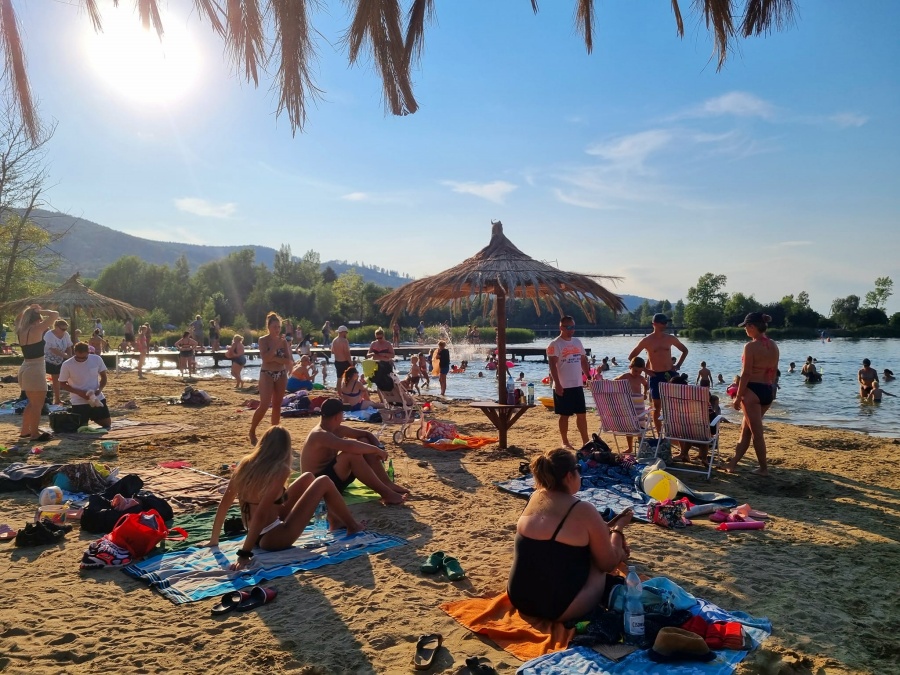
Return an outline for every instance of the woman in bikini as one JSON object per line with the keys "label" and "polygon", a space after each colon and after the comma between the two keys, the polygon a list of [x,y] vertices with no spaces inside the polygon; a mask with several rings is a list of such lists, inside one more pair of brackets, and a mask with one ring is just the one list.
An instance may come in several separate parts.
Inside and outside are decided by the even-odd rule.
{"label": "woman in bikini", "polygon": [[139,327],[135,344],[138,354],[138,360],[137,369],[138,379],[145,379],[143,373],[143,369],[147,355],[149,351],[148,332],[148,326],[145,324]]}
{"label": "woman in bikini", "polygon": [[370,348],[366,357],[378,361],[388,361],[393,362],[395,354],[394,348],[391,342],[385,339],[385,334],[383,329],[379,328],[375,331],[375,340],[370,344]]}
{"label": "woman in bikini", "polygon": [[867,358],[862,361],[863,366],[858,372],[859,392],[861,399],[866,400],[870,393],[874,390],[875,386],[879,379],[877,371],[871,367],[871,361]]}
{"label": "woman in bikini", "polygon": [[254,413],[249,432],[249,439],[254,446],[257,441],[256,430],[271,405],[271,425],[278,425],[280,421],[281,405],[284,396],[288,373],[293,362],[289,346],[281,334],[281,320],[277,313],[271,312],[266,316],[267,334],[259,338],[259,353],[262,361],[259,378],[259,388],[260,404]]}
{"label": "woman in bikini", "polygon": [[226,351],[226,357],[231,360],[231,374],[236,380],[236,389],[240,389],[243,387],[242,378],[242,371],[247,361],[243,341],[244,339],[242,334],[238,333],[233,336],[233,340]]}
{"label": "woman in bikini", "polygon": [[317,478],[311,473],[304,473],[288,486],[287,482],[292,470],[292,450],[290,433],[282,426],[272,426],[265,432],[252,452],[241,459],[221,500],[215,516],[209,546],[216,547],[229,509],[237,498],[239,502],[242,519],[247,532],[243,545],[238,551],[236,562],[230,565],[230,569],[239,571],[251,563],[254,547],[273,552],[291,547],[309,523],[319,502],[325,500],[331,530],[345,528],[348,535],[361,531],[363,526],[354,519],[341,495],[330,478],[323,476]]}
{"label": "woman in bikini", "polygon": [[192,338],[190,331],[184,331],[181,339],[176,342],[174,346],[179,350],[179,370],[183,376],[186,370],[188,374],[193,374],[195,367],[195,350],[198,345],[197,341]]}
{"label": "woman in bikini", "polygon": [[606,600],[613,584],[609,575],[618,565],[628,559],[630,552],[625,540],[624,527],[631,522],[632,512],[629,508],[606,524],[595,507],[573,497],[581,488],[581,478],[575,454],[570,450],[559,448],[534,458],[531,464],[536,489],[517,522],[513,565],[510,573],[507,592],[513,605],[525,615],[556,621],[566,621],[582,617]]}
{"label": "woman in bikini", "polygon": [[359,380],[359,372],[356,367],[351,367],[345,370],[340,382],[338,390],[342,402],[345,406],[349,406],[350,411],[364,410],[371,408],[383,408],[382,404],[371,401],[367,390]]}
{"label": "woman in bikini", "polygon": [[743,411],[740,439],[735,449],[735,455],[727,465],[725,470],[730,473],[736,472],[737,465],[749,448],[751,440],[760,466],[751,473],[761,476],[768,476],[765,441],[763,427],[763,417],[774,399],[774,386],[779,356],[779,350],[776,344],[766,336],[767,325],[771,320],[770,316],[757,312],[750,312],[741,325],[752,340],[745,345],[743,352],[740,380],[734,399],[734,409]]}
{"label": "woman in bikini", "polygon": [[33,304],[18,315],[15,323],[18,342],[22,351],[23,361],[18,372],[18,387],[25,392],[28,402],[23,412],[19,442],[39,441],[44,442],[50,440],[50,435],[39,430],[41,413],[47,394],[45,351],[44,334],[53,327],[59,315],[56,311],[43,309],[37,304]]}

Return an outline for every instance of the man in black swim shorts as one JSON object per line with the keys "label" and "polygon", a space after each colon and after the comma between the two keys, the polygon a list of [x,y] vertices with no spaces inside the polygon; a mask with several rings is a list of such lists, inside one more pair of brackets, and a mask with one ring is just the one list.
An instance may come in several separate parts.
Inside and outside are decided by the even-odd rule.
{"label": "man in black swim shorts", "polygon": [[[648,366],[645,370],[649,377],[649,384],[653,406],[653,418],[658,436],[661,432],[660,409],[661,405],[659,387],[660,382],[668,382],[676,377],[688,353],[688,349],[673,335],[665,333],[669,319],[665,314],[657,313],[652,320],[653,332],[642,339],[629,355],[629,360],[633,359],[646,349],[648,356]],[[671,354],[672,347],[682,352],[679,360],[675,361]]]}
{"label": "man in black swim shorts", "polygon": [[375,436],[369,432],[342,425],[343,415],[343,404],[339,399],[331,398],[322,403],[320,423],[309,432],[300,454],[302,471],[329,477],[341,493],[356,479],[378,493],[385,504],[402,504],[406,499],[410,491],[393,482],[388,476],[383,464],[388,458],[388,454]]}

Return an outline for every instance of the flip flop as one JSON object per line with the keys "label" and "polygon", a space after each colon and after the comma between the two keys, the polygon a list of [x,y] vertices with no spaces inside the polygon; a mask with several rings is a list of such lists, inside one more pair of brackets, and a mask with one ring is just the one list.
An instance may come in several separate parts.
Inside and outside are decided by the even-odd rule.
{"label": "flip flop", "polygon": [[470,672],[474,675],[497,675],[498,672],[490,660],[486,657],[476,657],[474,656],[466,658],[465,663]]}
{"label": "flip flop", "polygon": [[760,519],[766,519],[769,517],[767,513],[753,509],[747,504],[743,504],[733,508],[733,513],[739,514],[745,518]]}
{"label": "flip flop", "polygon": [[445,556],[443,551],[437,551],[432,553],[420,567],[420,571],[424,574],[435,574],[441,571]]}
{"label": "flip flop", "polygon": [[466,575],[458,560],[454,557],[446,556],[443,559],[442,567],[445,574],[450,581],[458,581],[466,577]]}
{"label": "flip flop", "polygon": [[277,590],[270,587],[254,586],[250,591],[247,598],[243,598],[236,607],[237,611],[248,611],[273,601],[277,595]]}
{"label": "flip flop", "polygon": [[223,595],[218,603],[212,607],[211,611],[212,615],[219,615],[227,613],[237,608],[239,604],[250,596],[249,591],[234,591]]}
{"label": "flip flop", "polygon": [[413,658],[413,665],[416,670],[427,670],[432,666],[436,653],[441,647],[443,638],[440,633],[421,635],[416,644],[416,651]]}
{"label": "flip flop", "polygon": [[4,524],[5,525],[0,526],[0,541],[6,541],[13,540],[18,533],[17,531]]}

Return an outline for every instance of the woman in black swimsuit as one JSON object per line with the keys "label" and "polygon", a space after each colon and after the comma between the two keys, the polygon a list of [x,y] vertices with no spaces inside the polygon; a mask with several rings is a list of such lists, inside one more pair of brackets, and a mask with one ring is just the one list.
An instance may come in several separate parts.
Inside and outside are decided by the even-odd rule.
{"label": "woman in black swimsuit", "polygon": [[763,418],[774,399],[774,388],[780,351],[777,346],[766,334],[767,327],[772,317],[758,312],[750,312],[741,325],[752,340],[744,346],[740,381],[734,399],[734,408],[743,412],[740,438],[735,450],[735,454],[724,470],[731,473],[735,472],[738,463],[749,448],[751,440],[760,466],[751,473],[767,477],[767,454],[763,426]]}
{"label": "woman in black swimsuit", "polygon": [[302,533],[312,517],[319,502],[324,499],[328,512],[330,530],[346,527],[347,534],[354,534],[363,528],[353,517],[331,479],[323,476],[316,478],[311,472],[304,473],[288,486],[287,482],[292,470],[291,435],[283,426],[273,426],[266,431],[253,451],[241,459],[220,502],[213,525],[209,546],[216,547],[229,508],[238,498],[247,535],[234,563],[229,566],[233,570],[240,570],[251,562],[254,547],[270,551],[290,548]]}
{"label": "woman in black swimsuit", "polygon": [[523,614],[556,621],[566,621],[584,616],[608,596],[609,585],[606,575],[628,558],[630,553],[622,530],[631,520],[632,510],[626,510],[607,524],[593,505],[572,497],[581,487],[581,480],[575,453],[561,447],[534,459],[531,465],[536,488],[518,521],[513,565],[510,574],[507,591],[513,605]]}
{"label": "woman in black swimsuit", "polygon": [[394,347],[391,342],[385,339],[385,334],[383,328],[378,328],[375,332],[375,340],[370,344],[370,348],[366,357],[378,361],[390,361],[392,364],[395,356]]}
{"label": "woman in black swimsuit", "polygon": [[18,340],[23,356],[23,361],[18,372],[18,382],[21,390],[25,392],[28,402],[23,412],[19,442],[27,442],[31,440],[46,442],[51,437],[39,430],[41,411],[45,402],[47,393],[46,382],[45,343],[43,336],[53,325],[59,314],[55,311],[42,309],[38,304],[33,304],[18,315],[15,326]]}
{"label": "woman in black swimsuit", "polygon": [[256,444],[256,430],[268,410],[272,409],[271,422],[273,426],[279,424],[282,404],[289,372],[293,362],[289,345],[281,334],[281,317],[277,314],[271,311],[266,318],[268,333],[259,338],[259,351],[262,362],[259,377],[259,388],[260,404],[252,417],[249,438],[252,444]]}

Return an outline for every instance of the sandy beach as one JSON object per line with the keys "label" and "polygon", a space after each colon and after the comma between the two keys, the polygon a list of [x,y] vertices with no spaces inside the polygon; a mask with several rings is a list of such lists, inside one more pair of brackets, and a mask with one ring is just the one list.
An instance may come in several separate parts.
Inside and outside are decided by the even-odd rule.
{"label": "sandy beach", "polygon": [[[437,607],[444,601],[503,592],[511,560],[515,522],[525,502],[499,491],[492,482],[514,477],[522,460],[559,442],[552,412],[539,407],[526,414],[510,433],[511,449],[499,452],[495,446],[459,452],[440,452],[411,441],[388,445],[400,483],[414,491],[407,505],[387,508],[374,501],[350,507],[371,529],[407,538],[409,545],[270,582],[280,592],[275,602],[252,612],[211,617],[212,599],[177,606],[120,571],[79,572],[78,563],[92,535],[73,530],[61,545],[22,549],[0,542],[4,600],[0,615],[0,671],[33,672],[378,673],[408,673],[416,639],[422,633],[441,632],[445,643],[431,672],[464,673],[466,656],[489,656],[500,673],[512,673],[522,662],[461,626]],[[762,648],[739,666],[737,673],[882,674],[900,672],[900,490],[899,441],[822,428],[766,424],[772,478],[750,476],[756,462],[744,460],[737,476],[716,471],[710,484],[692,474],[683,480],[694,488],[725,493],[773,516],[765,531],[726,534],[704,519],[679,532],[636,523],[628,534],[634,562],[642,574],[667,576],[688,590],[725,608],[771,618],[775,632]],[[199,469],[214,473],[245,454],[250,413],[240,405],[254,394],[236,391],[225,377],[195,383],[216,398],[204,409],[165,404],[185,386],[181,381],[155,375],[139,382],[134,372],[111,374],[107,392],[111,410],[135,399],[129,419],[188,423],[194,431],[123,440],[116,465],[134,473],[168,460],[186,460]],[[53,439],[30,462],[76,462],[99,457],[94,438],[74,440]],[[420,574],[418,565],[435,549],[456,555],[469,576],[457,584]],[[29,492],[0,493],[0,522],[19,528],[32,516],[38,499]],[[480,412],[459,401],[442,414],[466,434],[489,435],[493,429]],[[18,416],[0,416],[0,442],[7,445],[18,435]],[[316,419],[284,419],[298,447]],[[730,457],[738,426],[730,423],[722,432],[722,455]],[[16,384],[3,384],[0,393],[4,399],[18,395]],[[15,374],[15,368],[5,367],[0,375]]]}

